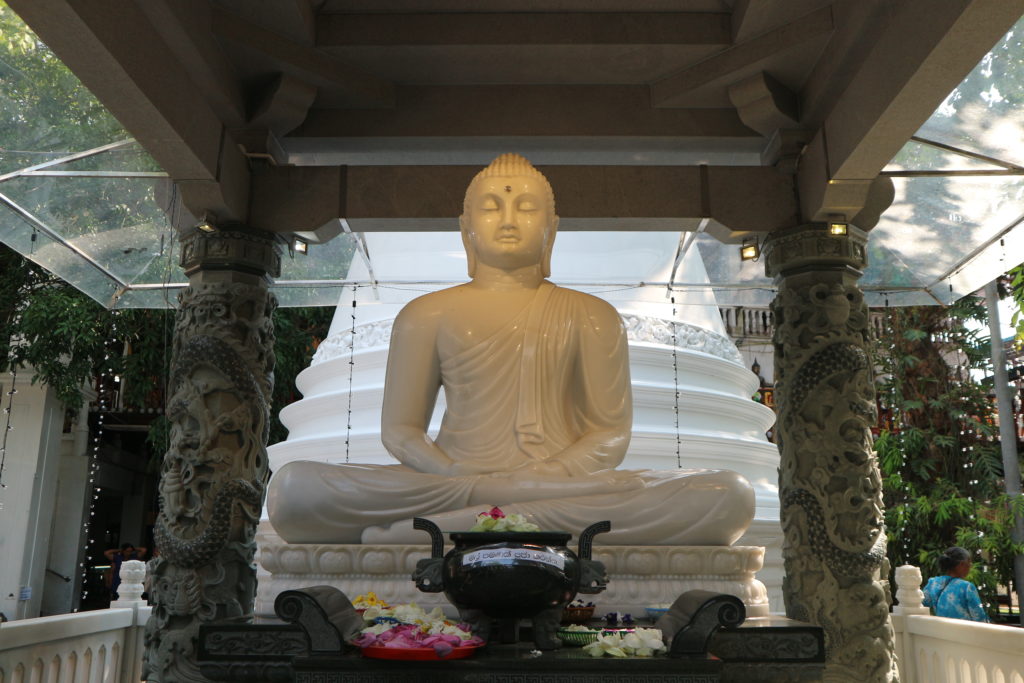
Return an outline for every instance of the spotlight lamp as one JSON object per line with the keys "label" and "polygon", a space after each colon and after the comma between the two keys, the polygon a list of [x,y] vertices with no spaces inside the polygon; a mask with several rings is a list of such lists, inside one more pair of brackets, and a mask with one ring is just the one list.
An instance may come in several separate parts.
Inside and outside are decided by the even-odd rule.
{"label": "spotlight lamp", "polygon": [[218,228],[213,221],[213,217],[209,214],[204,214],[204,216],[196,223],[194,227],[199,230],[208,233],[216,232]]}
{"label": "spotlight lamp", "polygon": [[307,242],[299,238],[294,238],[292,245],[292,248],[295,253],[302,254],[304,255],[308,253],[309,246]]}
{"label": "spotlight lamp", "polygon": [[828,222],[828,230],[830,235],[835,236],[843,236],[847,235],[848,225],[846,222],[836,221]]}
{"label": "spotlight lamp", "polygon": [[740,248],[740,256],[742,261],[756,261],[760,258],[761,251],[756,239],[745,239]]}

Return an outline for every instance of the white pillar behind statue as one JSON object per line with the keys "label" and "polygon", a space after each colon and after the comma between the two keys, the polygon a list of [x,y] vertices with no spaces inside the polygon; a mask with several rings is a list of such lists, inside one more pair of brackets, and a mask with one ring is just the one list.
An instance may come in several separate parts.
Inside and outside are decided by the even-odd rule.
{"label": "white pillar behind statue", "polygon": [[84,392],[82,406],[76,418],[68,424],[69,430],[61,434],[60,449],[60,460],[49,549],[44,578],[42,600],[40,608],[41,616],[74,612],[79,606],[82,589],[83,568],[80,564],[86,556],[85,546],[88,539],[83,523],[88,514],[94,488],[90,485],[89,430],[89,402],[96,397],[92,389]]}
{"label": "white pillar behind statue", "polygon": [[[10,430],[7,435],[5,468],[3,474],[4,488],[0,489],[0,610],[10,619],[39,617],[51,531],[60,460],[60,448],[65,406],[45,384],[31,384],[32,368],[21,368],[14,383],[10,374],[5,374],[0,380],[4,409],[11,405]],[[6,429],[8,416],[0,413],[0,430]]]}

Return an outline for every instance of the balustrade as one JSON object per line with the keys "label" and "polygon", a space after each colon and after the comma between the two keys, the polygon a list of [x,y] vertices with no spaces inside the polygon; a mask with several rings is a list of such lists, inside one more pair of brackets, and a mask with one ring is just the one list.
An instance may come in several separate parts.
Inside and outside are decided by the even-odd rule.
{"label": "balustrade", "polygon": [[[116,601],[111,609],[19,620],[0,624],[0,683],[132,683],[141,679],[142,631],[151,610],[141,599]],[[122,564],[122,582],[138,583],[139,568],[143,562],[129,561]]]}
{"label": "balustrade", "polygon": [[928,608],[921,606],[920,571],[910,565],[896,569],[897,597],[902,603],[894,608],[892,618],[896,639],[896,649],[903,683],[1024,683],[1024,629],[928,615]]}
{"label": "balustrade", "polygon": [[[748,340],[755,339],[769,341],[774,333],[774,318],[769,307],[723,306],[720,311],[727,334],[734,340]],[[877,310],[869,310],[869,324],[873,331],[875,338],[883,337],[886,333],[885,320],[885,312]]]}

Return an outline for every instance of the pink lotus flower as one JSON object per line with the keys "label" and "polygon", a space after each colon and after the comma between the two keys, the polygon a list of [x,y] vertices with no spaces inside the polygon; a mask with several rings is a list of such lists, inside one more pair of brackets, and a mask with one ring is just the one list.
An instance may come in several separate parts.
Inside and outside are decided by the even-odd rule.
{"label": "pink lotus flower", "polygon": [[490,511],[481,513],[479,514],[483,515],[487,515],[496,520],[506,517],[504,513],[499,507],[495,506]]}

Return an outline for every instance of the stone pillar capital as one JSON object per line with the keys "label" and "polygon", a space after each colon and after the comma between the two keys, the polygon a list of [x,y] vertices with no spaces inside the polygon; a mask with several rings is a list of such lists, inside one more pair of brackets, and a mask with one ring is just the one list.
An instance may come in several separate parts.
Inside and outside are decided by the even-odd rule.
{"label": "stone pillar capital", "polygon": [[196,229],[181,236],[181,247],[180,265],[191,279],[197,273],[212,271],[233,271],[264,277],[277,278],[280,274],[281,262],[279,242],[273,234],[254,230],[221,230],[206,232]]}
{"label": "stone pillar capital", "polygon": [[811,223],[775,231],[768,235],[763,246],[766,276],[777,279],[806,272],[827,270],[845,271],[859,278],[867,264],[866,248],[867,232],[847,223],[845,235],[835,235],[830,232],[829,223]]}

